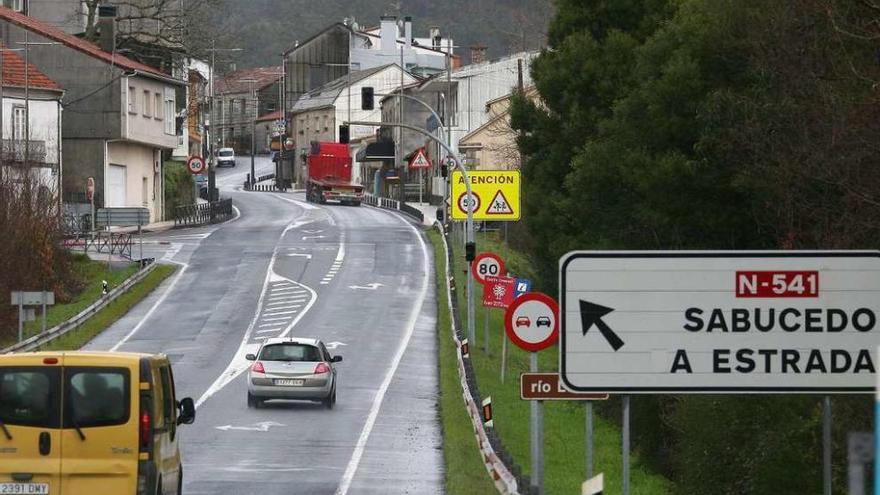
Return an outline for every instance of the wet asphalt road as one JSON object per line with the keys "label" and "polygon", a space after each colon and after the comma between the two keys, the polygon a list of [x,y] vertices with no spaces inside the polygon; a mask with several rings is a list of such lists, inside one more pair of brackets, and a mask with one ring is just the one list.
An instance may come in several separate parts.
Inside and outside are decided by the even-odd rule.
{"label": "wet asphalt road", "polygon": [[[371,208],[308,204],[300,193],[248,193],[238,190],[249,168],[249,158],[243,157],[236,168],[218,171],[218,184],[224,196],[232,197],[241,217],[218,226],[164,232],[146,237],[145,255],[182,265],[179,272],[88,347],[96,349],[167,353],[173,361],[178,397],[191,396],[198,402],[197,422],[180,430],[184,463],[184,494],[417,494],[442,492],[443,464],[438,411],[438,384],[435,328],[436,302],[429,245],[414,225],[396,214]],[[338,403],[333,411],[311,403],[269,403],[265,409],[247,409],[244,354],[255,350],[263,338],[286,335],[321,338],[345,361],[339,364]],[[263,157],[258,159],[257,174],[270,172],[273,164]]]}

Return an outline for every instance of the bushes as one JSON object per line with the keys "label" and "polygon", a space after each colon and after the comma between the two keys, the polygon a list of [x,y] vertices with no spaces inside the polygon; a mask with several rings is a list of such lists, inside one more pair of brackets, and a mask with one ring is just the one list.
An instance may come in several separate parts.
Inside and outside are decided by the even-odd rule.
{"label": "bushes", "polygon": [[174,218],[176,209],[179,206],[194,204],[196,202],[194,188],[194,177],[186,170],[186,166],[183,162],[169,161],[163,166],[164,172],[165,189],[164,194],[165,212],[164,219],[169,220]]}
{"label": "bushes", "polygon": [[[46,178],[46,170],[36,167],[24,168],[20,166],[0,166],[0,258],[0,294],[7,298],[10,291],[22,290],[33,291],[55,291],[56,301],[66,302],[77,289],[77,282],[70,272],[70,256],[61,246],[62,231],[60,226],[58,205],[52,181]],[[17,332],[17,309],[7,304],[0,304],[0,340],[10,340]]]}

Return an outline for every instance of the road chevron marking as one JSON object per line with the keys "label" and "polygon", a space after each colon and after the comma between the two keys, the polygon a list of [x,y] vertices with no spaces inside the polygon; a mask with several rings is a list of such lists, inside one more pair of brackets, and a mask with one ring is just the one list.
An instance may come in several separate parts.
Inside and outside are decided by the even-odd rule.
{"label": "road chevron marking", "polygon": [[[281,276],[274,272],[274,268],[278,255],[280,242],[296,223],[292,223],[283,231],[276,244],[269,262],[265,277],[253,318],[244,335],[238,349],[226,368],[215,380],[196,402],[196,408],[200,407],[206,401],[222,389],[250,367],[250,363],[246,358],[247,354],[255,352],[259,349],[260,343],[251,343],[254,330],[260,320],[261,312],[268,297],[270,283],[287,282],[295,285],[307,291],[311,296],[309,301],[299,314],[294,317],[278,337],[286,337],[317,301],[317,293],[308,286]],[[257,339],[262,340],[262,335]]]}

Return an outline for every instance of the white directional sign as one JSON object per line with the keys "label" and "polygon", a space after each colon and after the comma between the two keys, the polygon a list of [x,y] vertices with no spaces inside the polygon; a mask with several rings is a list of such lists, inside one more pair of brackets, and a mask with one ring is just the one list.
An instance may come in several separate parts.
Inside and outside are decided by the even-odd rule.
{"label": "white directional sign", "polygon": [[873,392],[875,384],[874,351],[880,343],[877,316],[880,311],[880,251],[820,252],[816,251],[740,252],[574,252],[562,258],[560,266],[562,328],[561,333],[560,368],[564,386],[574,392],[643,393],[786,393]]}

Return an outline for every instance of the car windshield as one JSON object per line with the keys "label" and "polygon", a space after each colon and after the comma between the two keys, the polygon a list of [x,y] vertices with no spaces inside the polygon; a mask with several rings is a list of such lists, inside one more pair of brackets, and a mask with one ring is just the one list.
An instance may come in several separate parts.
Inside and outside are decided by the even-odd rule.
{"label": "car windshield", "polygon": [[297,344],[292,343],[290,344],[274,344],[263,347],[259,357],[260,360],[269,361],[303,362],[316,362],[321,361],[320,353],[317,347],[311,345]]}
{"label": "car windshield", "polygon": [[219,156],[222,157],[230,157],[234,156],[234,154],[232,150],[223,150],[219,151]]}

